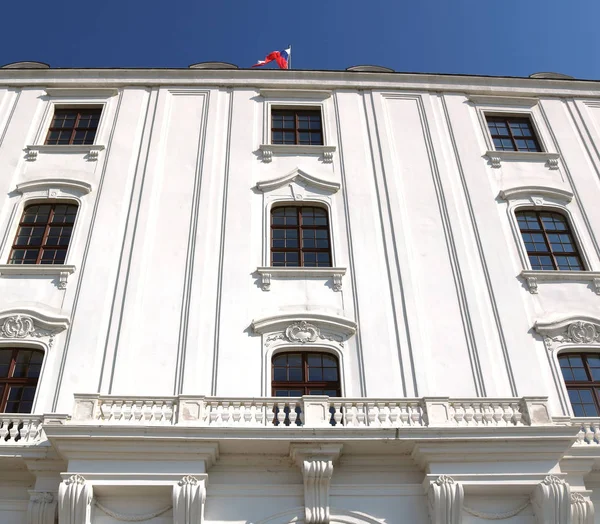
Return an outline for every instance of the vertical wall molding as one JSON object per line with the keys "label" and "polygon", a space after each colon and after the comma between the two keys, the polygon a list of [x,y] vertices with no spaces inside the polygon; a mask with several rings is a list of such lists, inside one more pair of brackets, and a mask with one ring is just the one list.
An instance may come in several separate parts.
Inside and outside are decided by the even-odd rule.
{"label": "vertical wall molding", "polygon": [[231,155],[231,140],[233,120],[234,90],[228,87],[226,91],[229,99],[227,121],[226,143],[225,150],[226,151],[223,184],[222,211],[220,229],[220,240],[218,266],[217,281],[217,294],[215,306],[215,324],[213,350],[213,358],[211,388],[211,395],[217,395],[218,368],[219,360],[222,297],[223,287],[223,274],[227,215],[229,183]]}
{"label": "vertical wall molding", "polygon": [[446,125],[451,143],[454,158],[456,163],[465,200],[470,220],[471,228],[476,245],[483,273],[491,307],[504,360],[505,367],[511,391],[512,396],[518,396],[518,391],[508,350],[508,345],[506,340],[495,294],[493,289],[490,272],[483,247],[481,234],[478,227],[474,209],[472,203],[472,196],[467,183],[464,169],[459,154],[453,125],[449,113],[445,96],[446,95],[442,95],[441,102]]}
{"label": "vertical wall molding", "polygon": [[56,493],[36,491],[30,491],[30,498],[27,511],[27,524],[55,524],[57,515],[57,504]]}

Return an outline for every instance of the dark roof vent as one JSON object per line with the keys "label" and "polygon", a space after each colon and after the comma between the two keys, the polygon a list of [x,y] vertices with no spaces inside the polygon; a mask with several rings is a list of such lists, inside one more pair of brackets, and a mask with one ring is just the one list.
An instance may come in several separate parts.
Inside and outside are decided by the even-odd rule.
{"label": "dark roof vent", "polygon": [[200,62],[202,63],[197,63],[189,65],[189,69],[238,69],[238,66],[230,63],[222,62]]}
{"label": "dark roof vent", "polygon": [[33,61],[22,61],[20,62],[16,62],[7,64],[1,67],[7,69],[46,69],[50,68],[49,64]]}
{"label": "dark roof vent", "polygon": [[374,65],[358,65],[352,66],[347,68],[346,71],[359,72],[373,72],[380,73],[391,72],[395,72],[393,69],[382,66]]}
{"label": "dark roof vent", "polygon": [[529,78],[538,79],[552,79],[557,80],[572,79],[576,79],[569,75],[553,72],[539,72],[530,75]]}

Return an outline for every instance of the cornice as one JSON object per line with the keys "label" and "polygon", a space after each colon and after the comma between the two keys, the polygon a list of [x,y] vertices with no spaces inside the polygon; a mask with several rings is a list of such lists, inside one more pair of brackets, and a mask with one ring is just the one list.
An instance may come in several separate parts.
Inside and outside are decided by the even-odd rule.
{"label": "cornice", "polygon": [[[337,192],[341,186],[339,182],[312,175],[296,167],[294,170],[282,176],[267,180],[257,182],[256,187],[260,192],[268,192],[283,186],[291,182],[302,182],[307,186],[333,193]],[[301,146],[288,146],[292,148],[303,147]],[[324,146],[306,146],[309,147],[326,147]],[[267,146],[270,147],[278,147],[276,146]]]}
{"label": "cornice", "polygon": [[[66,178],[42,178],[17,184],[16,189],[21,194],[27,192],[43,190],[47,190],[51,188],[57,188],[63,190],[69,190],[77,193],[83,196],[91,192],[92,188],[91,184],[78,180]],[[51,147],[58,147],[56,146],[48,146]]]}
{"label": "cornice", "polygon": [[518,186],[516,187],[504,189],[499,192],[499,198],[506,200],[511,200],[523,198],[529,199],[530,198],[534,199],[538,197],[548,198],[560,201],[568,204],[573,199],[573,193],[568,190],[543,186]]}
{"label": "cornice", "polygon": [[421,89],[435,91],[446,90],[468,94],[519,97],[553,96],[558,97],[573,96],[589,98],[600,98],[600,82],[593,80],[566,80],[450,75],[422,73],[369,73],[338,71],[291,71],[239,69],[235,70],[153,69],[48,69],[42,70],[0,69],[0,85],[13,87],[38,86],[43,89],[50,88],[73,88],[76,80],[81,87],[96,88],[114,88],[134,86],[145,87],[161,85],[205,85],[235,87],[255,89],[286,89],[313,90],[317,84],[320,90],[341,88],[366,89]]}
{"label": "cornice", "polygon": [[316,324],[320,327],[325,327],[332,331],[338,332],[346,336],[351,336],[356,332],[357,326],[356,322],[341,316],[314,312],[303,311],[295,313],[283,313],[261,318],[252,321],[252,327],[255,332],[260,334],[269,333],[288,327],[291,324],[296,324],[302,322]]}

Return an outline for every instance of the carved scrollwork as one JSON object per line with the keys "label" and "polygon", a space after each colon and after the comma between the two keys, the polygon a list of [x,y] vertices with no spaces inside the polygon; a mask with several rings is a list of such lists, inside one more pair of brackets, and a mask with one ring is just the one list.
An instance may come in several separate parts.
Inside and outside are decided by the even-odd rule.
{"label": "carved scrollwork", "polygon": [[319,328],[305,321],[301,321],[290,325],[286,330],[285,334],[288,340],[292,342],[297,342],[301,343],[314,342],[319,338],[320,332]]}
{"label": "carved scrollwork", "polygon": [[549,327],[536,325],[536,330],[544,336],[544,344],[548,350],[555,349],[557,346],[565,344],[600,344],[600,325],[586,320],[577,320],[566,324],[559,324],[559,327]]}
{"label": "carved scrollwork", "polygon": [[195,486],[198,484],[198,480],[196,477],[189,475],[185,475],[178,483],[178,485],[181,486],[190,485]]}
{"label": "carved scrollwork", "polygon": [[573,342],[578,343],[591,343],[597,340],[599,335],[596,326],[588,322],[583,322],[575,322],[569,325],[567,332],[569,337]]}
{"label": "carved scrollwork", "polygon": [[68,486],[71,485],[81,485],[85,484],[86,481],[84,477],[79,474],[76,474],[69,477],[69,478],[64,481],[64,484]]}
{"label": "carved scrollwork", "polygon": [[37,338],[50,337],[50,345],[52,345],[55,332],[37,326],[33,318],[29,316],[17,314],[6,318],[2,321],[0,328],[0,338],[20,339],[27,338]]}

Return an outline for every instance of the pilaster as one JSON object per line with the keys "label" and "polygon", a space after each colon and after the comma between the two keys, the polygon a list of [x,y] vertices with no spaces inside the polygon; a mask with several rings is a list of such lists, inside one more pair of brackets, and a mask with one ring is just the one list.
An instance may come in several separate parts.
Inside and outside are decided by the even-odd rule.
{"label": "pilaster", "polygon": [[72,476],[60,483],[58,494],[59,524],[90,524],[90,517],[93,494],[92,486],[86,482],[85,478],[78,474]]}
{"label": "pilaster", "polygon": [[591,500],[587,497],[580,493],[571,493],[571,510],[572,524],[594,524],[594,506]]}
{"label": "pilaster", "polygon": [[536,520],[539,524],[571,524],[571,498],[569,485],[563,479],[553,475],[548,475],[544,479],[534,490],[531,498],[535,512]]}
{"label": "pilaster", "polygon": [[455,481],[452,477],[445,475],[441,475],[436,480],[432,481],[429,487],[428,494],[430,519],[433,524],[460,524],[462,521],[462,510],[464,498],[464,491],[461,483]]}
{"label": "pilaster", "polygon": [[342,448],[342,444],[317,445],[303,444],[291,445],[291,457],[301,469],[304,481],[305,517],[305,524],[329,524],[330,520],[329,493],[331,480],[333,473],[333,463],[339,458]]}
{"label": "pilaster", "polygon": [[206,498],[206,492],[207,474],[194,476],[186,475],[173,487],[173,520],[174,524],[202,524],[204,521],[204,509]]}
{"label": "pilaster", "polygon": [[51,492],[30,491],[30,498],[27,513],[27,524],[55,524],[57,513],[57,505],[56,494]]}

